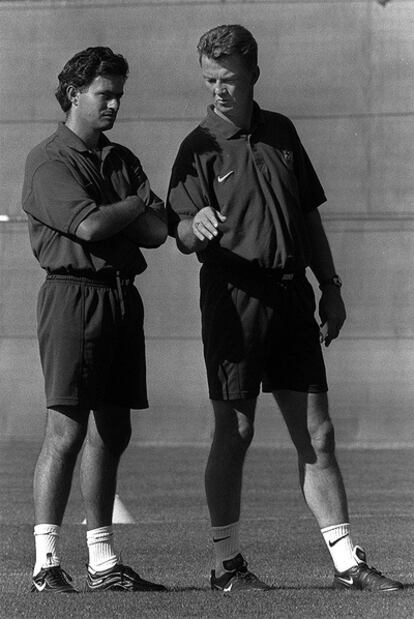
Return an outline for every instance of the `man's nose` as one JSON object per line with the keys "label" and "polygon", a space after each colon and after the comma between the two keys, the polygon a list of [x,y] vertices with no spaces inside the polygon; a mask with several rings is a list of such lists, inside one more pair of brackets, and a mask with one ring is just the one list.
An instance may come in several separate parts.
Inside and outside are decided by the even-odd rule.
{"label": "man's nose", "polygon": [[115,98],[108,101],[108,108],[116,112],[118,111],[120,105],[120,101],[117,99]]}
{"label": "man's nose", "polygon": [[216,95],[223,94],[225,91],[225,86],[223,84],[217,83],[216,87],[215,88],[215,93]]}

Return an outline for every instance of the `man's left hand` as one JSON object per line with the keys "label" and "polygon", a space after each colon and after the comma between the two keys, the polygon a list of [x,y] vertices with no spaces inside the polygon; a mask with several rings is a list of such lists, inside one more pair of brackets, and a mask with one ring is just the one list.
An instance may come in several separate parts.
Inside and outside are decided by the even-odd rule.
{"label": "man's left hand", "polygon": [[329,345],[333,339],[337,338],[346,318],[346,310],[339,289],[334,286],[330,286],[323,289],[319,304],[319,312],[321,320],[321,343],[324,342],[325,346],[330,346]]}

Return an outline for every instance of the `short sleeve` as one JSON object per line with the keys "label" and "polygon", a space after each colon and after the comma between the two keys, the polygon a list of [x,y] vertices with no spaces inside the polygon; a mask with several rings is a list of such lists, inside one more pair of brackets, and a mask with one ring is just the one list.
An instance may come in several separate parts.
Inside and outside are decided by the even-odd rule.
{"label": "short sleeve", "polygon": [[300,199],[302,209],[306,212],[312,211],[326,201],[326,198],[324,190],[312,164],[309,157],[294,128],[297,140],[297,150],[294,164],[296,176],[298,180]]}
{"label": "short sleeve", "polygon": [[78,225],[98,206],[88,193],[86,188],[79,183],[65,164],[57,161],[47,161],[39,166],[34,172],[29,193],[24,200],[23,209],[44,224],[60,232],[74,235]]}
{"label": "short sleeve", "polygon": [[159,213],[163,213],[165,210],[164,202],[152,191],[149,181],[138,158],[129,151],[127,152],[130,158],[129,167],[132,171],[134,191],[141,199],[148,208],[150,208]]}
{"label": "short sleeve", "polygon": [[192,218],[200,209],[209,204],[207,192],[203,190],[201,179],[204,176],[199,172],[196,160],[191,150],[184,142],[181,146],[173,166],[167,197],[167,209],[169,233],[173,236],[180,220]]}

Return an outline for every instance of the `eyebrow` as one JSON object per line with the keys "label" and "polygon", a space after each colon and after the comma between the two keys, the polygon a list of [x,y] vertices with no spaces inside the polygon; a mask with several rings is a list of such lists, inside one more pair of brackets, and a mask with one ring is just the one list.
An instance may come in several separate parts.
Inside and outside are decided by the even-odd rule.
{"label": "eyebrow", "polygon": [[107,89],[97,90],[97,94],[112,95],[121,97],[124,95],[124,91],[115,91]]}
{"label": "eyebrow", "polygon": [[234,73],[227,74],[223,76],[218,77],[214,75],[207,73],[203,73],[202,76],[206,79],[219,79],[223,80],[230,79],[234,79],[235,75]]}

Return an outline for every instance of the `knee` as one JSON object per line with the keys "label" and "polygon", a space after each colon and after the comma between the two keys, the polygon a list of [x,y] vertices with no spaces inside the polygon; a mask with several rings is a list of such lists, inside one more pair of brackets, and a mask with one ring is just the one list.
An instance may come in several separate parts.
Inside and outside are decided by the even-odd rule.
{"label": "knee", "polygon": [[317,455],[331,456],[335,450],[335,438],[333,425],[330,419],[326,419],[310,432],[311,443],[313,448]]}
{"label": "knee", "polygon": [[216,426],[214,437],[216,441],[220,441],[225,447],[227,449],[233,453],[237,453],[244,454],[250,446],[254,436],[254,429],[253,424],[247,421],[240,421],[236,424],[222,425]]}
{"label": "knee", "polygon": [[83,445],[85,439],[87,428],[87,421],[80,423],[67,423],[66,418],[62,418],[61,422],[47,423],[44,444],[49,453],[63,460],[77,457]]}
{"label": "knee", "polygon": [[107,447],[111,453],[115,458],[119,459],[123,453],[124,453],[128,446],[131,438],[132,430],[130,425],[120,428],[116,433],[111,433],[110,440],[105,443]]}
{"label": "knee", "polygon": [[109,422],[96,423],[96,428],[88,433],[88,443],[93,447],[100,449],[104,449],[110,453],[115,459],[119,459],[126,449],[130,441],[132,430],[129,420],[116,420]]}
{"label": "knee", "polygon": [[247,450],[251,443],[254,437],[254,428],[253,424],[249,421],[245,420],[244,422],[239,422],[238,429],[238,436],[243,448]]}
{"label": "knee", "polygon": [[294,442],[300,459],[309,464],[315,464],[325,462],[330,462],[334,456],[335,448],[334,429],[331,421],[327,419],[303,433],[294,436]]}

